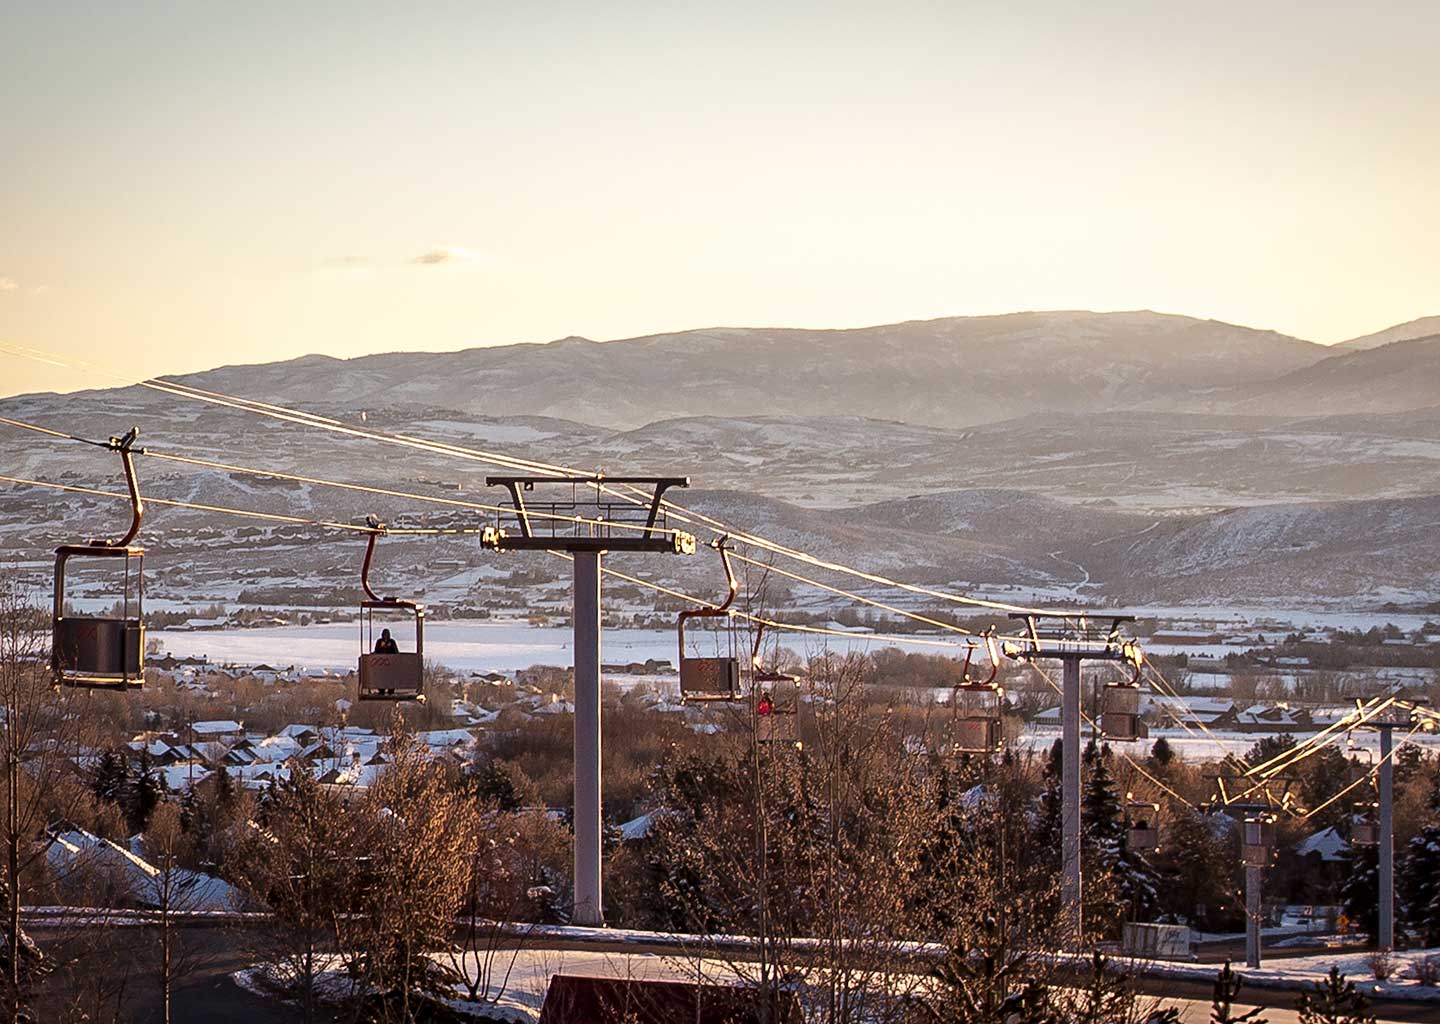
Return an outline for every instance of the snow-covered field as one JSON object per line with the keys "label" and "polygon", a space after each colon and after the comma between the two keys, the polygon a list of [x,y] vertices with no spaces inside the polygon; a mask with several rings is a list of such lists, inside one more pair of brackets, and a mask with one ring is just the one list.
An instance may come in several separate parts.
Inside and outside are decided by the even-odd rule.
{"label": "snow-covered field", "polygon": [[[204,657],[217,664],[254,665],[264,663],[276,667],[353,669],[360,649],[360,629],[356,622],[318,625],[196,631],[158,631],[149,635],[162,641],[164,652],[179,657]],[[573,666],[572,633],[568,627],[539,627],[517,622],[451,621],[425,624],[425,656],[458,671],[511,671],[539,664]],[[677,658],[676,635],[668,630],[608,629],[602,635],[602,660],[611,663]],[[866,634],[821,637],[807,634],[779,634],[780,644],[803,654],[831,651],[875,651],[894,644],[884,639]],[[413,635],[404,627],[394,631],[404,649],[411,649]],[[926,648],[936,653],[960,653],[960,646]]]}

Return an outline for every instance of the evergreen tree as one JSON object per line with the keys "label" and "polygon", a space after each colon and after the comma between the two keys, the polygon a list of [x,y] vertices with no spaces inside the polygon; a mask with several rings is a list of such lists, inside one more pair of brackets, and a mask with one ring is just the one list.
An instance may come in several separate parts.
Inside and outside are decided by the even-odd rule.
{"label": "evergreen tree", "polygon": [[472,781],[476,795],[487,802],[493,802],[501,810],[507,812],[517,811],[521,804],[520,796],[510,775],[497,763],[492,759],[487,759],[484,763],[476,766],[472,772]]}
{"label": "evergreen tree", "polygon": [[127,823],[133,832],[143,832],[147,826],[151,816],[164,795],[164,785],[148,753],[142,750],[135,772],[128,786],[129,800],[126,807]]}
{"label": "evergreen tree", "polygon": [[113,804],[122,805],[127,801],[128,777],[126,761],[120,753],[112,748],[105,750],[97,763],[91,789],[99,799]]}
{"label": "evergreen tree", "polygon": [[222,812],[228,812],[234,809],[239,799],[240,795],[233,778],[222,763],[205,782],[210,784],[217,809]]}
{"label": "evergreen tree", "polygon": [[[187,787],[181,798],[179,823],[182,830],[193,838],[203,824],[198,807],[198,801],[195,787]],[[205,837],[198,837],[202,843]]]}
{"label": "evergreen tree", "polygon": [[1186,810],[1179,812],[1169,825],[1167,843],[1163,851],[1165,884],[1161,888],[1160,909],[1167,914],[1203,929],[1222,929],[1238,925],[1241,921],[1238,904],[1228,899],[1226,889],[1236,873],[1235,858],[1228,850],[1226,841],[1217,834],[1212,816]]}
{"label": "evergreen tree", "polygon": [[1340,894],[1346,913],[1354,927],[1365,931],[1369,938],[1369,945],[1373,947],[1378,941],[1378,913],[1379,891],[1378,852],[1376,847],[1352,847],[1347,853],[1348,872],[1342,884]]}
{"label": "evergreen tree", "polygon": [[1296,768],[1302,805],[1316,809],[1329,802],[1328,807],[1317,815],[1312,814],[1310,819],[1316,827],[1340,827],[1349,813],[1344,800],[1331,801],[1347,784],[1352,775],[1352,763],[1340,749],[1326,747],[1303,759]]}
{"label": "evergreen tree", "polygon": [[1325,980],[1314,983],[1313,992],[1301,992],[1298,1009],[1299,1024],[1374,1024],[1376,1018],[1368,1009],[1368,1002],[1333,964]]}
{"label": "evergreen tree", "polygon": [[1164,736],[1157,738],[1152,747],[1150,758],[1153,764],[1162,768],[1167,767],[1173,763],[1175,756],[1173,749]]}
{"label": "evergreen tree", "polygon": [[1127,826],[1122,805],[1115,788],[1109,765],[1112,757],[1108,746],[1098,749],[1092,741],[1084,757],[1090,770],[1082,794],[1082,817],[1087,874],[1097,882],[1107,877],[1116,898],[1122,902],[1124,910],[1138,918],[1146,917],[1153,910],[1158,894],[1158,880],[1155,870],[1143,853],[1130,851],[1126,844]]}
{"label": "evergreen tree", "polygon": [[1424,752],[1420,747],[1414,744],[1402,744],[1394,755],[1394,781],[1397,787],[1406,786],[1420,774],[1424,760]]}
{"label": "evergreen tree", "polygon": [[1253,768],[1291,750],[1297,745],[1293,736],[1289,734],[1266,735],[1252,746],[1245,756],[1244,760],[1247,767]]}
{"label": "evergreen tree", "polygon": [[541,924],[568,924],[570,920],[570,910],[565,901],[562,887],[558,879],[549,868],[543,865],[538,865],[532,878],[532,883],[526,890],[526,900],[528,907],[528,919]]}
{"label": "evergreen tree", "polygon": [[1417,835],[1412,838],[1398,865],[1397,884],[1401,913],[1408,927],[1425,947],[1440,945],[1440,776],[1436,777],[1429,801],[1429,815]]}
{"label": "evergreen tree", "polygon": [[1056,740],[1052,745],[1042,775],[1042,790],[1039,796],[1039,814],[1036,819],[1034,831],[1035,844],[1037,849],[1059,850],[1062,839],[1062,818],[1063,812],[1061,791],[1062,769],[1062,740]]}
{"label": "evergreen tree", "polygon": [[1269,1024],[1262,1015],[1263,1009],[1258,1006],[1240,1014],[1235,1014],[1234,1003],[1242,988],[1242,978],[1233,972],[1230,962],[1227,960],[1222,970],[1217,973],[1213,988],[1211,1018],[1212,1024]]}

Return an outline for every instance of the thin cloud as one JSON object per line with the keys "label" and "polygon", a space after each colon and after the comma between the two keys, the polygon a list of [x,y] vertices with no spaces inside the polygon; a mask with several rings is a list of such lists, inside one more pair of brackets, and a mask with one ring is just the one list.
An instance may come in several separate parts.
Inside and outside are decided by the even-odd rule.
{"label": "thin cloud", "polygon": [[18,290],[19,283],[13,279],[8,277],[0,277],[0,292],[6,292]]}
{"label": "thin cloud", "polygon": [[414,264],[425,266],[452,265],[475,263],[480,259],[476,254],[469,250],[458,247],[438,247],[427,251],[416,256],[410,261]]}

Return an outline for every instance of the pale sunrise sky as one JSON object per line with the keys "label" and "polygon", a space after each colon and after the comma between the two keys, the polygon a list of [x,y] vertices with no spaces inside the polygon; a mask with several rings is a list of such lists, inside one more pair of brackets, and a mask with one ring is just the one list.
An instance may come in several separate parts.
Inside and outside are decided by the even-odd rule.
{"label": "pale sunrise sky", "polygon": [[[1218,318],[1331,343],[1440,310],[1440,5],[1433,2],[1136,2],[608,3],[6,3],[0,35],[0,340],[123,368],[132,377],[321,352],[336,355],[538,341],[574,334],[603,339],[722,324],[825,327],[1033,308],[1150,309]],[[111,381],[3,356],[0,393],[104,385]]]}

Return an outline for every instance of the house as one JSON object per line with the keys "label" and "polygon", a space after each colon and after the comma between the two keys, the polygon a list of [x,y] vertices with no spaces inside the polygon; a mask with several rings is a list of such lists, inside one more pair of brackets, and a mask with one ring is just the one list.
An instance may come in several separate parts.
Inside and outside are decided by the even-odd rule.
{"label": "house", "polygon": [[243,724],[232,720],[215,720],[211,721],[199,721],[191,723],[190,730],[196,741],[220,741],[241,739],[244,735]]}
{"label": "house", "polygon": [[1296,848],[1296,855],[1302,858],[1314,857],[1323,863],[1336,863],[1344,861],[1348,858],[1350,845],[1340,834],[1336,828],[1332,826],[1313,833],[1301,841]]}
{"label": "house", "polygon": [[253,764],[228,766],[225,769],[230,776],[243,787],[250,790],[262,790],[267,788],[274,782],[289,779],[290,769],[286,766],[263,762]]}
{"label": "house", "polygon": [[357,760],[347,765],[315,769],[317,781],[325,788],[332,791],[351,792],[370,788],[388,766],[384,764],[363,764]]}
{"label": "house", "polygon": [[1154,709],[1161,724],[1172,725],[1200,723],[1212,729],[1224,729],[1235,728],[1238,722],[1238,710],[1234,700],[1187,695],[1159,700],[1152,698]]}
{"label": "house", "polygon": [[283,735],[277,735],[265,738],[252,747],[256,761],[262,761],[274,763],[280,763],[300,754],[304,748],[300,740],[294,737]]}
{"label": "house", "polygon": [[1312,728],[1312,720],[1309,711],[1303,708],[1291,708],[1286,705],[1275,705],[1257,704],[1236,713],[1236,728],[1244,732],[1254,732],[1277,733],[1307,731]]}
{"label": "house", "polygon": [[458,747],[469,747],[475,743],[475,737],[468,731],[464,729],[447,729],[445,730],[434,730],[417,733],[415,738],[430,747],[433,752]]}
{"label": "house", "polygon": [[186,869],[178,869],[167,875],[136,852],[143,849],[143,839],[137,836],[130,849],[80,829],[57,834],[46,852],[46,858],[57,876],[73,884],[84,885],[86,881],[99,882],[108,893],[107,902],[144,908],[160,907],[167,899],[173,908],[189,911],[218,911],[234,909],[242,904],[240,892],[214,876]]}
{"label": "house", "polygon": [[181,794],[202,782],[212,774],[213,770],[203,765],[190,762],[182,764],[171,764],[160,769],[159,774],[168,791]]}
{"label": "house", "polygon": [[281,729],[277,735],[294,739],[303,745],[313,744],[320,736],[319,729],[313,726],[297,724],[290,724]]}

